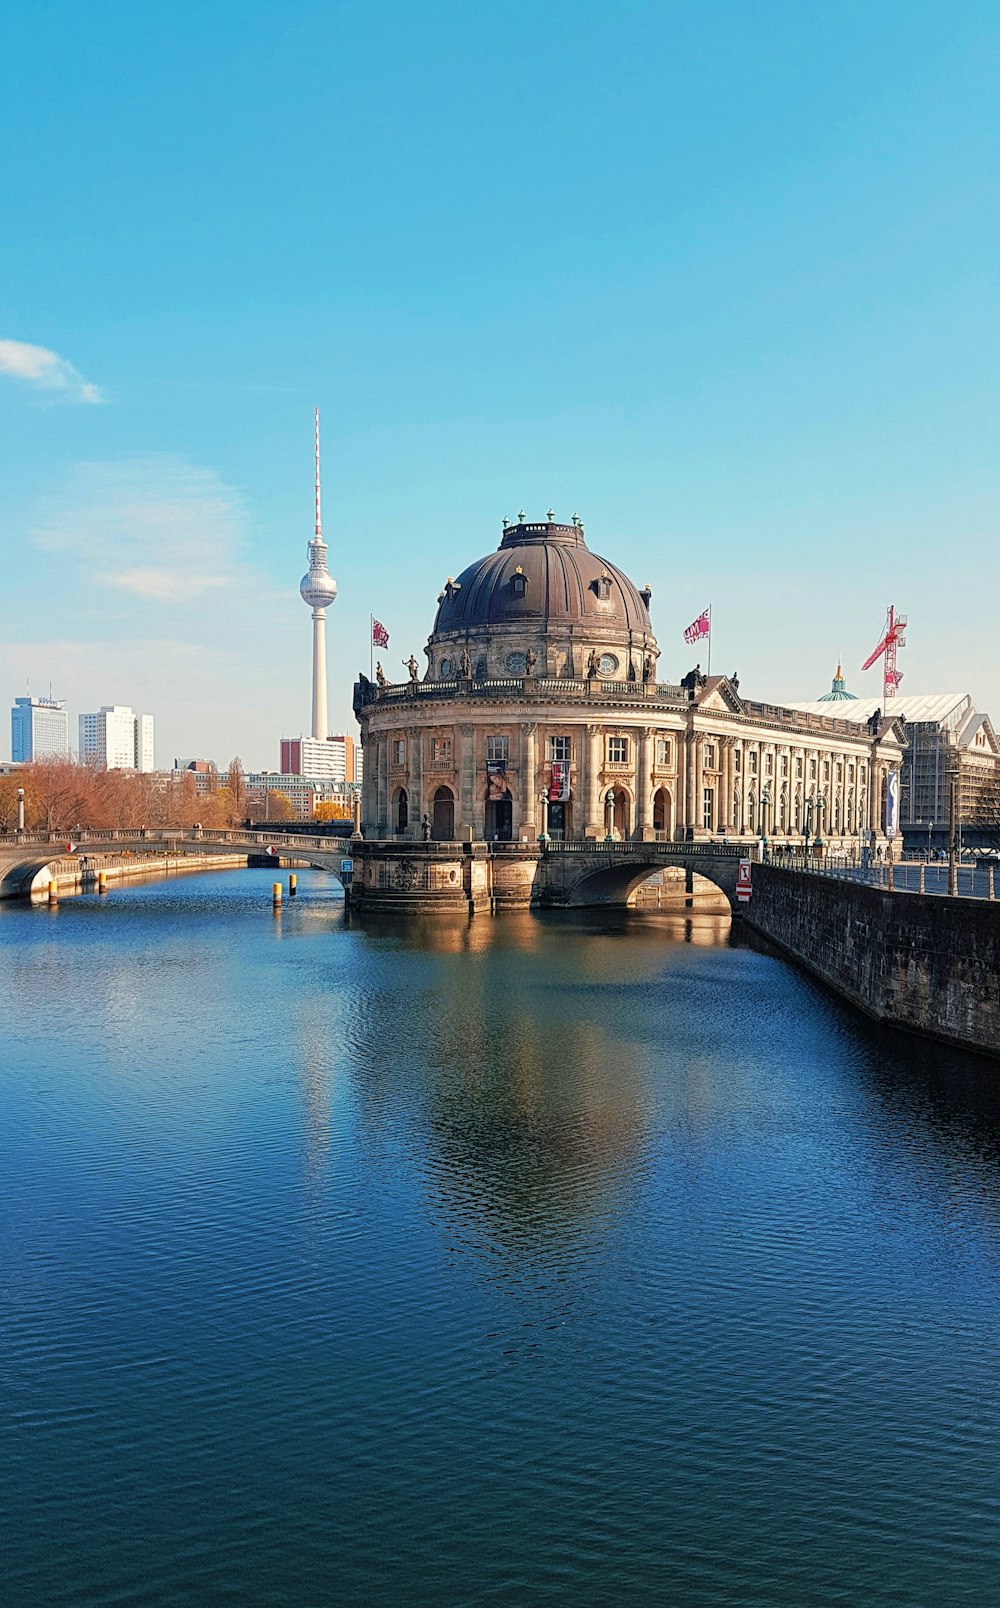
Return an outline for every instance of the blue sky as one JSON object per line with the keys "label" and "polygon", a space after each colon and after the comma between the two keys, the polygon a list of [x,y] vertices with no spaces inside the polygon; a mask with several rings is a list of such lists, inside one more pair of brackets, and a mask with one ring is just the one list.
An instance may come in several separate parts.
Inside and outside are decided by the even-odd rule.
{"label": "blue sky", "polygon": [[716,625],[713,667],[739,670],[744,692],[769,699],[813,697],[828,686],[839,650],[854,691],[877,692],[879,672],[859,673],[891,600],[911,616],[903,692],[965,689],[1000,717],[1000,669],[992,646],[997,587],[998,13],[994,4],[648,3],[401,3],[80,5],[36,3],[3,13],[0,197],[0,499],[0,696],[53,687],[74,712],[118,700],[157,715],[159,763],[195,753],[276,765],[278,736],[308,726],[310,618],[297,593],[311,522],[311,407],[323,409],[325,529],[341,594],[330,616],[331,720],[350,730],[350,681],[366,660],[370,611],[391,629],[388,669],[424,646],[442,580],[497,544],[503,515],[583,514],[590,544],[652,589],[665,678],[690,668],[681,629],[710,601]]}

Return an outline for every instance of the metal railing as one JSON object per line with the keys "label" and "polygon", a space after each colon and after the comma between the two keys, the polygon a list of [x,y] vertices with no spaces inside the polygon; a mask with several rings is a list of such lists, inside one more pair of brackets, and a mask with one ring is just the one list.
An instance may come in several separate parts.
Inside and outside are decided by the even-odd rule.
{"label": "metal railing", "polygon": [[[825,854],[821,856],[796,851],[791,853],[764,854],[765,862],[777,867],[848,881],[892,892],[948,897],[950,893],[950,866],[945,862],[872,862],[864,865],[853,855]],[[1000,865],[980,864],[959,864],[956,868],[956,892],[951,897],[1000,900]]]}

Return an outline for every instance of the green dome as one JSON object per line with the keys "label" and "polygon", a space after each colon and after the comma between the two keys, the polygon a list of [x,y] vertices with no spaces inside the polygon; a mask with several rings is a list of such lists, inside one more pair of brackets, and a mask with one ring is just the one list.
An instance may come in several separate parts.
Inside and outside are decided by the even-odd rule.
{"label": "green dome", "polygon": [[838,659],[837,671],[832,683],[831,691],[819,698],[818,702],[856,700],[857,695],[852,694],[846,688],[841,663]]}

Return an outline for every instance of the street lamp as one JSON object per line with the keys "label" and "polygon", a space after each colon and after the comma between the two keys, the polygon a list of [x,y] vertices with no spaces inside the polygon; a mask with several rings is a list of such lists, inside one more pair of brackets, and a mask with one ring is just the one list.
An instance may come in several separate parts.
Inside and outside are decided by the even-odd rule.
{"label": "street lamp", "polygon": [[816,837],[815,846],[822,848],[822,836],[824,821],[824,812],[827,800],[825,792],[821,791],[817,794],[816,801]]}
{"label": "street lamp", "polygon": [[605,841],[613,841],[614,833],[614,815],[615,793],[613,788],[609,788],[605,797],[605,822],[606,830]]}
{"label": "street lamp", "polygon": [[765,782],[761,792],[761,825],[762,847],[766,850],[767,843],[768,809],[771,803],[772,796],[770,784]]}
{"label": "street lamp", "polygon": [[17,831],[22,833],[24,829],[25,807],[25,791],[23,787],[17,787]]}
{"label": "street lamp", "polygon": [[548,822],[548,794],[547,790],[543,790],[539,796],[541,811],[540,819],[541,823],[541,829],[539,837],[539,842],[545,844],[549,841]]}
{"label": "street lamp", "polygon": [[804,799],[803,827],[803,853],[807,855],[811,827],[814,796],[811,790]]}

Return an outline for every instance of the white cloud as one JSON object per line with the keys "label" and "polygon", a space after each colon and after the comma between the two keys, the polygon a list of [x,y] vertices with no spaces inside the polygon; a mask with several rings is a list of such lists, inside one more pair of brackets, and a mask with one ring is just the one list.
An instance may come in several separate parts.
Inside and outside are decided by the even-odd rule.
{"label": "white cloud", "polygon": [[32,535],[36,546],[46,551],[70,553],[84,563],[88,577],[103,587],[162,604],[185,604],[222,588],[241,590],[251,579],[238,551],[248,522],[241,496],[212,471],[165,454],[129,460],[80,464],[44,506]]}
{"label": "white cloud", "polygon": [[49,349],[28,343],[11,340],[0,340],[0,372],[31,383],[42,389],[60,393],[68,400],[84,403],[100,403],[103,398],[97,386],[85,380],[68,361]]}

